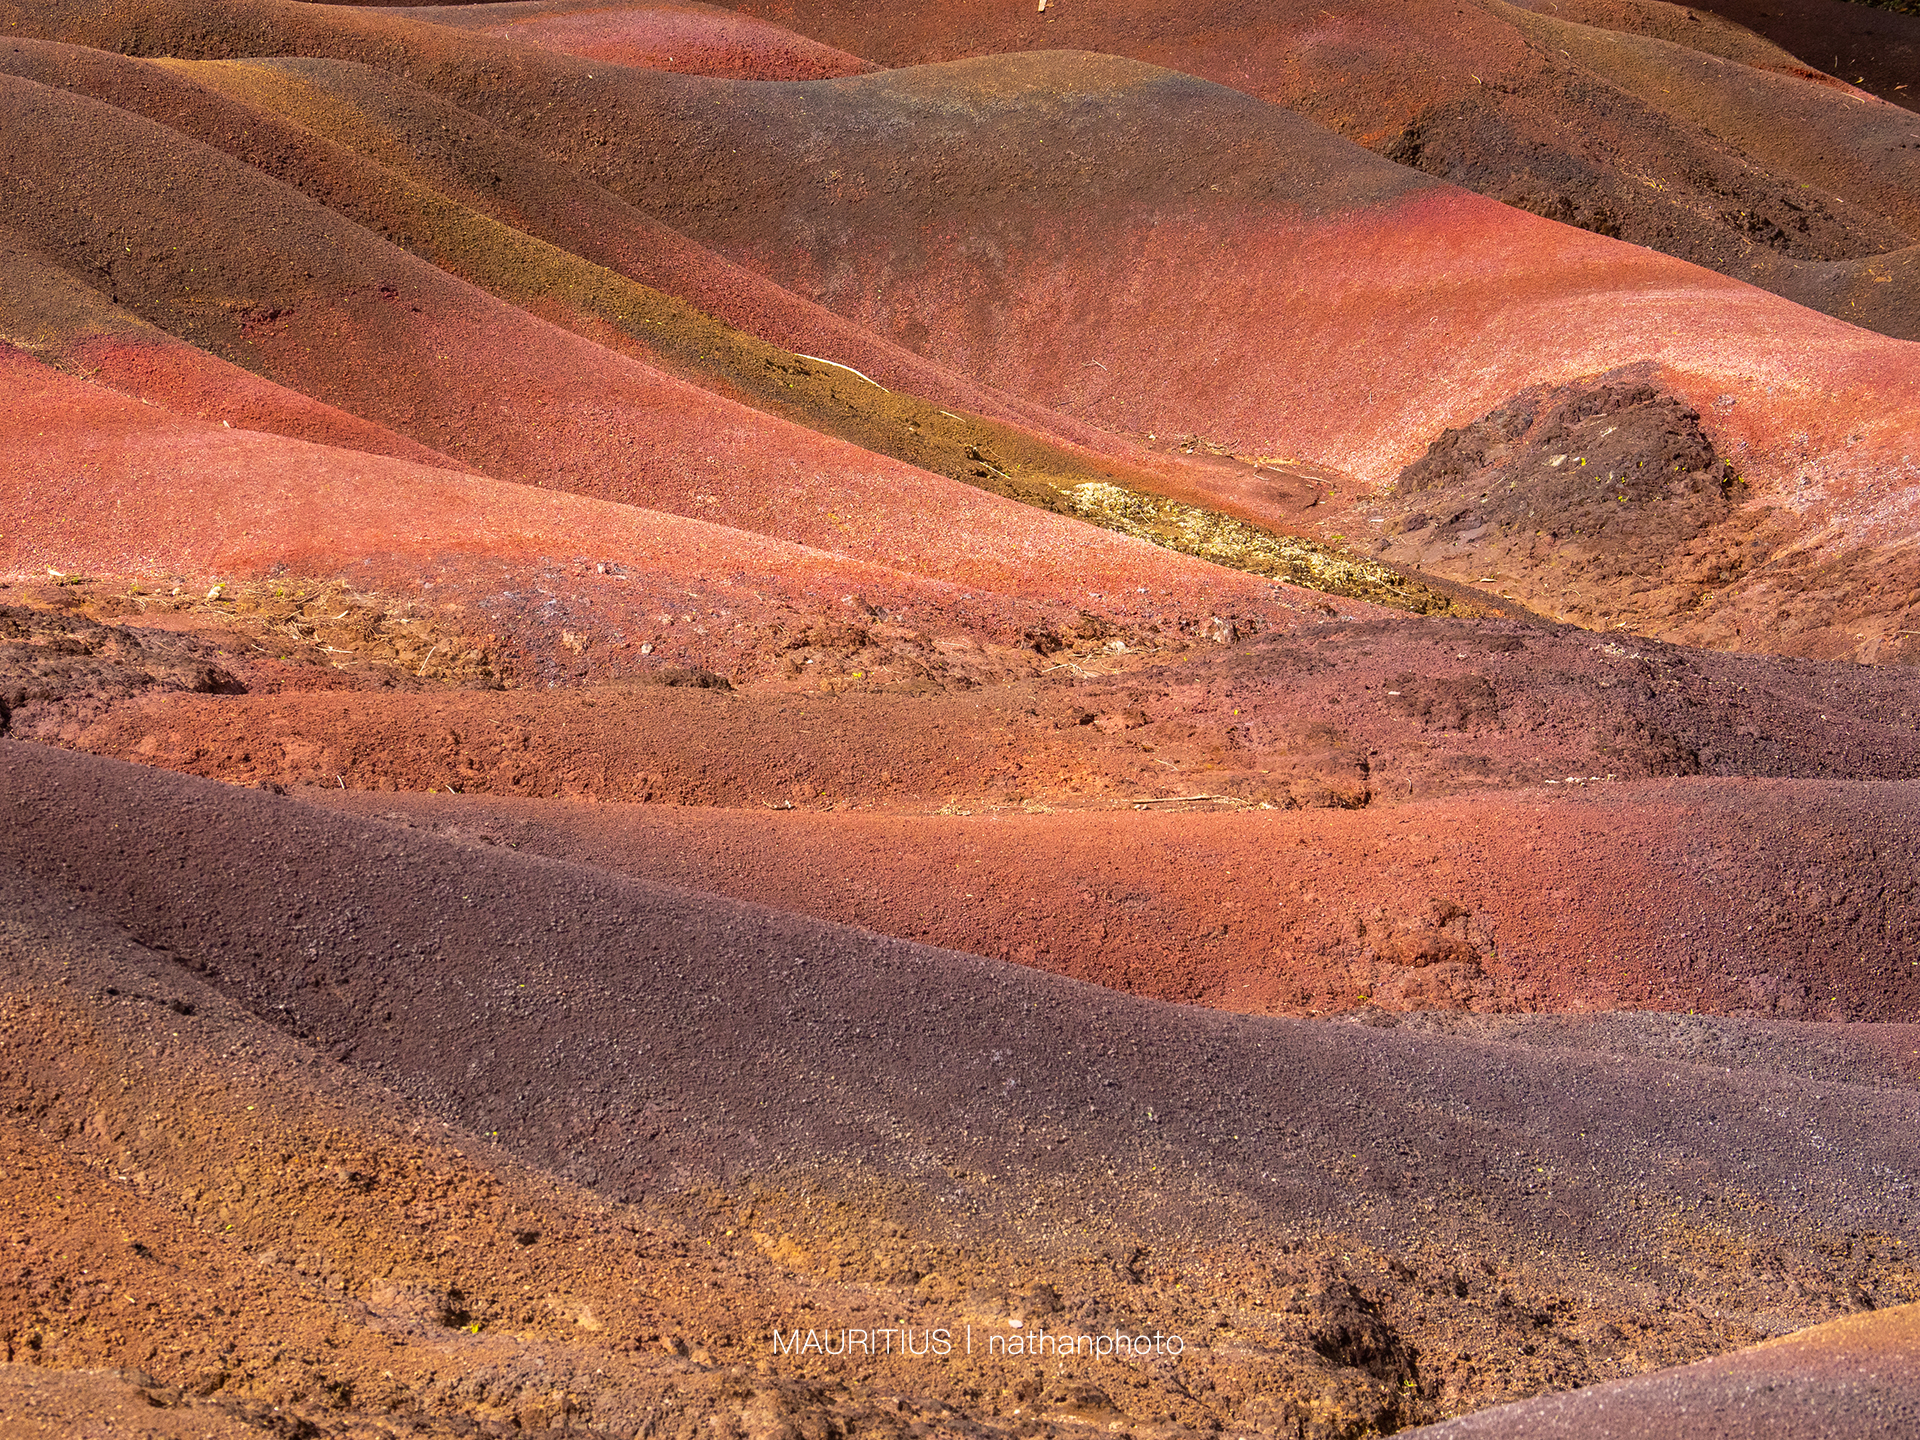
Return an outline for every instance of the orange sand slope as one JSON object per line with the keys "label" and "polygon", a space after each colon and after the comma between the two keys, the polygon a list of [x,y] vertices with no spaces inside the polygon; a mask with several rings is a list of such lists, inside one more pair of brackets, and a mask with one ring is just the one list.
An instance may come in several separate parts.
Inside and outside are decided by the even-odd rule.
{"label": "orange sand slope", "polygon": [[[137,1409],[147,1434],[220,1435],[302,1419],[346,1433],[470,1434],[475,1424],[628,1436],[665,1415],[675,1435],[772,1412],[799,1424],[874,1423],[882,1412],[984,1417],[988,1431],[1032,1433],[1016,1410],[1064,1427],[1089,1411],[1153,1426],[1387,1430],[1514,1395],[1688,1360],[1861,1306],[1910,1302],[1911,1028],[1648,1016],[1383,1028],[1222,1016],[1150,1003],[1010,967],[323,812],[286,800],[0,741],[0,947],[10,1263],[0,1305],[17,1363],[0,1369],[0,1396],[64,1434]],[[921,1322],[1192,1335],[1178,1367],[1104,1368],[1033,1388],[1027,1360],[775,1357],[765,1335],[827,1315],[864,1325]]]}

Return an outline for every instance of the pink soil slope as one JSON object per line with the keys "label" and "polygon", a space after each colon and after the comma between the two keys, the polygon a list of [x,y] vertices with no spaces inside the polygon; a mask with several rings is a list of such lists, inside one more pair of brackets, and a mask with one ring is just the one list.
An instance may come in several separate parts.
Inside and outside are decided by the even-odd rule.
{"label": "pink soil slope", "polygon": [[[1116,615],[1162,613],[1169,602],[1246,613],[1283,626],[1312,615],[1298,592],[953,486],[962,498],[1009,517],[1013,530],[972,521],[974,535],[1026,562],[1016,568],[981,562],[963,587],[712,523],[186,419],[52,370],[9,348],[0,348],[0,437],[17,458],[5,471],[7,528],[0,544],[0,573],[87,572],[146,578],[230,579],[278,573],[349,576],[362,586],[420,595],[422,582],[551,651],[563,625],[605,651],[659,610],[680,611],[690,593],[728,620],[684,658],[718,665],[730,633],[791,606],[818,612],[854,592],[889,610],[932,606],[985,633],[1020,629],[1077,602]],[[638,662],[631,653],[611,659],[617,669]],[[1051,574],[1059,595],[1031,577]]]}
{"label": "pink soil slope", "polygon": [[1569,1393],[1538,1397],[1403,1434],[1425,1440],[1657,1440],[1683,1435],[1699,1440],[1841,1440],[1902,1440],[1920,1432],[1920,1306],[1910,1305],[1878,1313],[1851,1316],[1723,1357]]}
{"label": "pink soil slope", "polygon": [[761,80],[811,80],[863,73],[876,68],[859,57],[807,39],[770,23],[733,14],[719,7],[687,3],[617,5],[591,0],[532,0],[528,2],[410,8],[395,11],[414,19],[451,26],[605,63],[646,67],[683,73]]}

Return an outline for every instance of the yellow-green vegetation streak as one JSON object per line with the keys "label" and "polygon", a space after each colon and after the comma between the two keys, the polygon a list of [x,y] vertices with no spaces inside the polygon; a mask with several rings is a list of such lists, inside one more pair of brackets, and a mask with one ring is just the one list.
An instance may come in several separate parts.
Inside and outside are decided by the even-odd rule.
{"label": "yellow-green vegetation streak", "polygon": [[1313,540],[1273,534],[1235,518],[1154,495],[1141,494],[1109,483],[1087,482],[1063,492],[1070,512],[1095,523],[1223,566],[1288,582],[1306,588],[1424,614],[1480,614],[1484,610],[1439,592],[1384,565]]}

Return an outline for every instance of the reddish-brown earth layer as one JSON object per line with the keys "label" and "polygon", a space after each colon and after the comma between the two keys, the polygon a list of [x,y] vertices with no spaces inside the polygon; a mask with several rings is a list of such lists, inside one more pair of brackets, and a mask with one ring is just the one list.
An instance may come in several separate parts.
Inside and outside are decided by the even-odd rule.
{"label": "reddish-brown earth layer", "polygon": [[[1057,632],[1141,636],[1154,627],[1195,633],[1214,621],[1257,629],[1321,618],[1317,597],[1198,562],[918,472],[918,484],[941,488],[955,508],[944,515],[873,490],[894,521],[868,533],[896,554],[911,546],[964,586],[704,522],[188,420],[77,381],[9,351],[0,360],[10,403],[2,426],[21,450],[1,480],[13,522],[1,541],[10,571],[128,575],[161,588],[187,583],[320,575],[455,612],[468,631],[501,633],[517,645],[526,675],[630,673],[691,664],[728,673],[774,663],[816,631],[836,650],[917,650],[922,666],[990,641],[1021,646]],[[859,512],[822,489],[819,524],[857,544]]]}
{"label": "reddish-brown earth layer", "polygon": [[894,66],[1033,49],[1079,49],[1120,54],[1214,80],[1310,116],[1340,134],[1505,202],[1767,284],[1772,268],[1753,261],[1777,251],[1822,260],[1854,259],[1914,243],[1911,165],[1896,194],[1882,188],[1911,156],[1885,149],[1889,116],[1819,68],[1828,64],[1825,42],[1807,45],[1804,60],[1700,11],[1667,4],[1403,5],[1294,3],[1192,7],[1095,0],[1036,9],[981,3],[901,6],[878,20],[823,3],[771,4],[758,0],[732,8],[767,14],[829,43],[862,44],[867,58]]}
{"label": "reddish-brown earth layer", "polygon": [[[1920,123],[1736,25],[1661,3],[1150,5],[522,5],[386,10],[259,1],[0,2],[0,1206],[0,1431],[25,1435],[615,1435],[649,1440],[1260,1434],[1354,1440],[1583,1384],[1616,1386],[1474,1421],[1507,1434],[1698,1430],[1703,1406],[1739,1434],[1897,1432],[1911,1406],[1912,1195],[1920,1008],[1915,355]],[[1012,1337],[1180,1334],[1181,1357],[1000,1354]],[[999,1341],[946,1357],[868,1352],[903,1326]],[[779,1353],[772,1329],[867,1334],[859,1351]],[[1875,1307],[1871,1326],[1727,1356],[1765,1337]]]}
{"label": "reddish-brown earth layer", "polygon": [[1920,106],[1920,17],[1896,6],[1881,7],[1838,0],[1713,0],[1699,7],[1749,30],[1890,102],[1912,109]]}
{"label": "reddish-brown earth layer", "polygon": [[[876,338],[701,248],[485,121],[391,74],[334,61],[157,67],[74,47],[17,42],[1,60],[16,74],[94,96],[186,133],[268,172],[359,224],[511,302],[532,306],[546,318],[763,407],[917,462],[928,458],[947,405],[1081,446],[1094,445],[1129,465],[1177,475],[1183,468],[1052,412],[993,394]],[[925,403],[896,416],[901,400],[824,362],[810,362],[791,352],[832,355]],[[34,273],[22,278],[29,295],[51,284],[57,293],[37,310],[70,311],[78,282]],[[662,290],[777,342],[786,352],[729,331]],[[41,351],[74,321],[30,331]],[[164,321],[171,301],[164,287],[144,302]],[[294,316],[276,292],[262,301],[290,324]],[[860,398],[853,404],[835,397],[830,379]],[[254,365],[249,346],[238,345],[233,354]],[[601,265],[642,287],[621,286]],[[91,310],[113,313],[101,296]]]}
{"label": "reddish-brown earth layer", "polygon": [[[493,1414],[562,1388],[605,1429],[630,1433],[672,1384],[782,1391],[795,1383],[881,1385],[925,1415],[960,1404],[994,1428],[1092,1406],[1152,1431],[1225,1419],[1323,1434],[1420,1417],[1521,1377],[1598,1375],[1640,1346],[1623,1320],[1655,1292],[1695,1310],[1666,1333],[1717,1344],[1859,1303],[1909,1300],[1911,1091],[1898,1032],[1834,1031],[1748,1021],[1743,1068],[1715,1064],[1716,1022],[1491,1037],[1239,1017],[1159,1005],[1023,970],[302,807],[292,802],[8,742],[5,836],[14,994],[9,1086],[26,1159],[63,1133],[142,1213],[131,1236],[89,1242],[105,1273],[209,1243],[281,1278],[282,1300],[335,1312],[336,1354],[306,1351],[315,1315],[268,1349],[209,1316],[215,1351],[147,1355],[155,1383],[354,1420],[387,1409]],[[955,1371],[769,1358],[766,1324],[831,1325],[844,1281],[865,1281],[870,1305],[1006,1333],[1009,1315],[1058,1328],[1203,1326],[1211,1400],[1179,1402],[1165,1366],[1090,1371],[977,1360]],[[41,1294],[14,1344],[79,1365],[155,1314],[87,1286]],[[699,1289],[675,1278],[673,1232],[648,1219],[702,1180],[694,1271],[720,1283],[690,1368],[619,1354],[672,1324]],[[222,1171],[249,1131],[278,1135],[332,1112],[330,1136],[281,1153],[282,1176],[245,1204]],[[212,1046],[225,1057],[198,1080],[191,1134],[138,1122],[145,1098]],[[609,1197],[591,1202],[528,1194],[514,1163],[558,1169]],[[29,1278],[79,1235],[39,1217],[22,1240]],[[1843,1291],[1811,1285],[1803,1249],[1844,1236]],[[1043,1288],[993,1279],[996,1265],[1041,1263],[1058,1279]],[[403,1196],[420,1232],[368,1222]],[[463,1361],[442,1350],[472,1321],[483,1339]],[[526,1395],[541,1352],[566,1379]],[[645,1282],[623,1288],[592,1272],[616,1259]],[[1322,1361],[1279,1381],[1289,1343]],[[396,1368],[390,1335],[425,1344]],[[285,1094],[238,1081],[299,1076]],[[488,1386],[433,1378],[449,1362]],[[413,1117],[407,1138],[369,1114]],[[117,1061],[108,1035],[144,1037]]]}
{"label": "reddish-brown earth layer", "polygon": [[1280,1014],[1443,1009],[1576,1011],[1620,1008],[1879,1020],[1920,1014],[1920,894],[1914,890],[1913,787],[1771,782],[1595,786],[1579,801],[1542,794],[1423,803],[1385,812],[1225,816],[1121,814],[888,819],[418,796],[339,796],[341,806],[458,835],[1035,966],[1114,989],[1239,1011]]}
{"label": "reddish-brown earth layer", "polygon": [[[1653,363],[1658,382],[1703,415],[1711,439],[1748,482],[1737,539],[1757,525],[1794,583],[1751,569],[1696,602],[1646,616],[1647,628],[1703,641],[1863,656],[1905,636],[1911,459],[1902,448],[1914,405],[1908,354],[1662,259],[1430,185],[1242,95],[1152,68],[1084,56],[1004,58],[813,84],[751,86],[605,67],[514,46],[453,51],[450,31],[389,16],[259,6],[236,11],[264,28],[253,43],[389,61],[589,170],[626,198],[947,367],[1113,429],[1191,439],[1358,476],[1314,521],[1318,534],[1347,536],[1372,523],[1367,494],[1444,424],[1463,424],[1534,383]],[[463,386],[525,382],[527,363],[559,365],[573,343],[551,334],[443,336],[438,344],[512,345],[514,357],[465,375],[423,355],[416,367],[448,404],[370,390],[362,372],[316,372],[300,338],[322,317],[290,296],[264,295],[249,354],[385,423],[408,402],[413,435],[468,460],[555,483],[684,506],[644,475],[694,420],[652,419],[653,452],[581,424],[580,399],[511,430]],[[1805,570],[1841,566],[1820,579],[1837,612],[1813,633],[1764,621]],[[1298,502],[1261,505],[1257,487],[1238,479],[1213,488],[1224,507],[1286,524]],[[558,99],[532,116],[504,105],[499,66],[548,86]],[[163,267],[141,282],[186,325],[183,292]],[[1125,309],[1087,256],[1126,256]],[[98,236],[42,234],[86,265]],[[110,198],[132,218],[156,199],[118,189]],[[1479,583],[1482,555],[1465,555],[1449,576]],[[859,179],[870,170],[895,177],[888,189]],[[1005,256],[988,277],[970,257]],[[763,461],[735,446],[746,477]],[[767,524],[749,505],[729,518]],[[1248,337],[1288,334],[1281,348]],[[795,538],[828,540],[817,524]]]}
{"label": "reddish-brown earth layer", "polygon": [[[1044,56],[980,61],[733,97],[719,117],[703,116],[709,148],[685,144],[657,180],[616,158],[606,177],[713,245],[951,366],[1121,430],[1210,436],[1240,451],[1305,459],[1357,475],[1317,527],[1350,535],[1372,523],[1371,488],[1409,459],[1404,439],[1477,417],[1544,375],[1567,381],[1637,362],[1701,416],[1715,445],[1747,481],[1743,509],[1780,527],[1769,553],[1867,551],[1867,566],[1900,562],[1911,536],[1913,352],[1675,262],[1430,185],[1240,96],[1181,77],[1093,57]],[[1842,654],[1902,630],[1909,585],[1853,595],[1851,630],[1825,637]],[[1694,637],[1723,642],[1744,602],[1763,604],[1779,593],[1750,574],[1686,617]],[[757,170],[718,181],[714,161],[753,133],[802,137],[783,155],[762,144]],[[1128,289],[1118,296],[1092,256],[1124,255]],[[844,185],[811,161],[828,135]],[[859,182],[867,173],[908,175],[896,189]],[[983,250],[1003,258],[985,275],[970,258]],[[1233,151],[1213,143],[1222,128],[1242,139]]]}

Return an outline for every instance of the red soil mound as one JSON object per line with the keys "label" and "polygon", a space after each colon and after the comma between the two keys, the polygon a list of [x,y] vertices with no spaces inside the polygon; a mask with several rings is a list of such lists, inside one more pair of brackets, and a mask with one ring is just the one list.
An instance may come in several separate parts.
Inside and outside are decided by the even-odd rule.
{"label": "red soil mound", "polygon": [[[608,173],[687,230],[841,312],[995,384],[1126,432],[1193,433],[1254,454],[1300,457],[1374,482],[1411,457],[1405,443],[1477,404],[1492,409],[1541,376],[1570,379],[1640,362],[1693,409],[1773,530],[1769,552],[1804,551],[1808,561],[1888,565],[1908,542],[1915,476],[1906,441],[1920,407],[1912,351],[1675,262],[1419,182],[1281,113],[1192,80],[1093,57],[998,59],[733,98],[703,155],[689,146],[668,180]],[[1750,569],[1687,611],[1690,637],[1827,654],[1870,654],[1903,629],[1909,587],[1858,581],[1825,587],[1847,619],[1790,637],[1754,624],[1785,592]],[[777,146],[784,135],[840,134],[841,169],[904,176],[897,190],[840,185]],[[1326,512],[1321,528],[1351,534],[1380,514],[1365,497]],[[728,174],[723,199],[712,160],[760,135],[759,153]],[[1127,255],[1124,304],[1092,256]],[[987,272],[974,261],[983,250],[1004,258]]]}
{"label": "red soil mound", "polygon": [[1788,1437],[1845,1436],[1853,1440],[1899,1440],[1920,1424],[1920,1305],[1872,1315],[1851,1317],[1720,1358],[1581,1391],[1524,1401],[1436,1426],[1403,1432],[1420,1440],[1461,1440],[1508,1436],[1545,1440],[1644,1440],[1681,1433],[1707,1440],[1784,1440]]}
{"label": "red soil mound", "polygon": [[[293,386],[436,444],[486,472],[679,511],[977,582],[1022,573],[1046,595],[1098,585],[1100,569],[1074,565],[1073,554],[1106,553],[1127,573],[1164,565],[1128,544],[889,462],[701,391],[636,358],[551,326],[415,260],[255,171],[123,112],[26,82],[8,81],[22,106],[162,153],[179,151],[173,170],[125,183],[118,171],[22,158],[22,225],[73,269],[111,274],[118,298],[200,344],[223,350]],[[215,197],[225,226],[201,232],[194,254],[154,242],[126,260],[108,234],[171,235],[196,196]],[[95,228],[75,233],[62,218],[75,212],[47,200],[70,191],[83,198]],[[227,298],[211,306],[193,277],[209,269],[222,275]],[[256,223],[278,235],[278,261],[263,259],[249,237]],[[347,169],[365,164],[342,152],[321,157]],[[521,299],[537,294],[522,278],[508,281]],[[567,318],[582,331],[595,328],[577,313]],[[204,104],[232,106],[201,91]]]}
{"label": "red soil mound", "polygon": [[732,8],[764,15],[893,67],[1041,48],[1112,52],[1204,77],[1307,115],[1338,133],[1495,198],[1745,277],[1754,243],[1821,260],[1853,257],[1912,243],[1917,194],[1906,149],[1886,154],[1885,133],[1910,141],[1911,122],[1811,68],[1829,64],[1828,44],[1809,41],[1801,59],[1713,16],[1659,4],[1383,5],[1371,0],[1193,7],[1097,0],[1043,10],[982,3],[908,5],[878,19],[817,0],[795,4],[748,0]]}
{"label": "red soil mound", "polygon": [[[1037,546],[1048,536],[1047,563],[1072,567],[1074,588],[1033,586],[1009,567],[975,566],[975,583],[964,588],[709,523],[183,419],[48,369],[12,350],[0,350],[0,384],[8,398],[0,428],[20,459],[5,474],[10,525],[0,544],[0,572],[105,574],[176,583],[332,576],[406,600],[450,607],[469,632],[495,632],[514,648],[527,677],[629,673],[687,665],[733,673],[772,663],[816,629],[855,632],[889,653],[894,643],[937,664],[936,638],[968,653],[990,638],[1025,647],[1025,636],[1092,623],[1121,628],[1183,610],[1194,628],[1215,613],[1269,626],[1319,618],[1303,593],[1205,564],[955,486],[966,505],[1000,506]],[[996,568],[1012,579],[1011,592],[992,590]],[[192,486],[160,483],[186,470]]]}
{"label": "red soil mound", "polygon": [[[814,1],[730,6],[891,66],[1048,47],[1117,53],[1202,76],[1312,116],[1320,124],[1507,201],[1766,283],[1767,270],[1749,268],[1755,243],[1816,261],[1853,258],[1911,245],[1917,204],[1906,112],[1877,104],[1742,30],[1664,6],[1582,6],[1583,25],[1520,9],[1350,0],[1332,9],[1316,0],[1208,8],[1095,1],[1040,12],[994,3],[895,6],[881,16]],[[485,61],[490,79],[474,86],[446,44],[392,13],[232,4],[222,11],[218,34],[163,3],[124,3],[108,10],[43,0],[15,9],[28,32],[116,49],[193,54],[329,54],[435,73],[430,83],[592,162],[608,115],[604,106],[527,111],[502,74],[529,75],[531,48],[506,46]],[[1784,108],[1819,137],[1798,141],[1778,119]]]}
{"label": "red soil mound", "polygon": [[[362,66],[319,60],[158,66],[76,47],[19,40],[0,61],[1,69],[108,102],[171,127],[264,171],[368,230],[508,302],[733,399],[953,477],[981,475],[969,452],[990,448],[1005,466],[1036,458],[1044,467],[1112,479],[1131,474],[1175,493],[1194,494],[1183,457],[1155,455],[1054,412],[996,394],[893,346],[692,243],[474,115],[395,76]],[[749,341],[660,289],[787,346],[786,352]],[[947,413],[953,405],[996,421],[986,427]],[[647,288],[623,286],[600,265]]]}
{"label": "red soil mound", "polygon": [[0,339],[41,360],[143,401],[201,419],[448,468],[460,468],[457,463],[399,434],[266,380],[148,325],[72,276],[30,254],[0,230],[0,270],[7,282],[0,290]]}
{"label": "red soil mound", "polygon": [[605,63],[640,66],[682,73],[757,80],[811,80],[865,73],[876,67],[856,56],[811,41],[773,24],[732,14],[721,7],[691,3],[607,5],[603,0],[523,0],[519,2],[400,9],[396,12],[413,19],[450,26]]}
{"label": "red soil mound", "polygon": [[1913,786],[1724,782],[1609,786],[1585,800],[1475,796],[1380,811],[1210,817],[1119,813],[979,818],[819,816],[426,796],[340,796],[330,804],[687,888],[724,894],[912,940],[1009,959],[1132,994],[1275,1015],[1464,1008],[1477,1011],[1643,1009],[1879,1020],[1920,1021],[1920,901],[1908,877],[1916,871]]}
{"label": "red soil mound", "polygon": [[[1690,639],[1830,654],[1872,655],[1903,631],[1904,591],[1878,582],[1898,568],[1912,483],[1903,444],[1917,397],[1908,353],[1656,257],[1429,186],[1279,112],[1213,85],[1108,59],[1039,56],[796,86],[746,86],[633,71],[601,76],[564,57],[529,59],[524,47],[456,52],[442,31],[394,18],[256,6],[237,11],[228,47],[263,43],[408,63],[425,82],[589,166],[617,191],[884,335],[997,386],[1120,431],[1208,438],[1238,453],[1303,459],[1378,483],[1426,435],[1486,412],[1529,384],[1654,362],[1663,383],[1701,413],[1720,452],[1739,468],[1796,575],[1830,563],[1848,568],[1820,625],[1783,636],[1765,620],[1789,589],[1754,571],[1732,578],[1687,616]],[[543,448],[541,427],[462,429],[463,455],[445,412],[412,433],[478,464],[612,486],[629,457],[583,438],[577,424]],[[529,119],[500,82],[499,67],[560,97]],[[1108,267],[1090,271],[1087,256],[1127,256],[1127,305],[1116,307]],[[1373,518],[1354,504],[1329,510],[1321,529],[1348,534]],[[1239,482],[1221,487],[1224,504],[1255,509],[1259,497]],[[818,523],[781,531],[813,544],[832,539]],[[869,170],[898,178],[883,188],[856,179]],[[988,273],[974,261],[981,252],[1006,257]],[[689,508],[664,490],[647,502]],[[582,130],[620,143],[584,145]],[[1284,348],[1250,337],[1292,335]]]}

